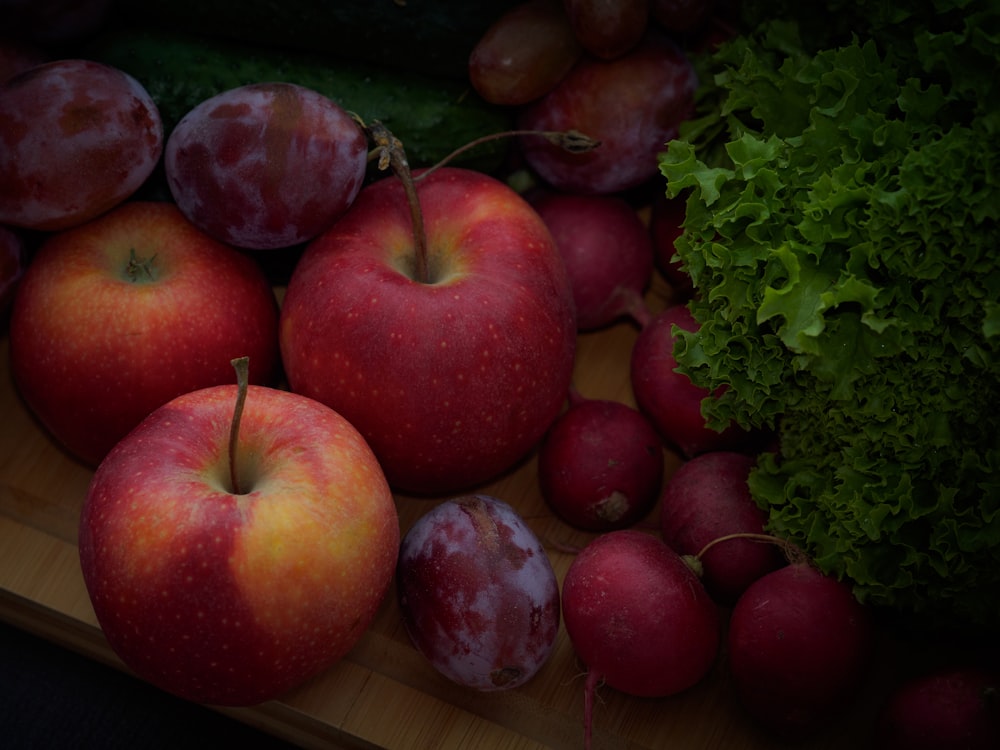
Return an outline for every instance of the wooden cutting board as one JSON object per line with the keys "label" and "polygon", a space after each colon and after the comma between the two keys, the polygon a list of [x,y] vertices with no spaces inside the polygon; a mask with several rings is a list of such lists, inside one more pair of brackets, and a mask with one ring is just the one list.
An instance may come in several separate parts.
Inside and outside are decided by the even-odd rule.
{"label": "wooden cutting board", "polygon": [[[218,710],[306,748],[377,747],[405,750],[447,747],[475,747],[484,750],[522,750],[583,747],[583,670],[562,627],[551,659],[530,683],[514,691],[482,694],[455,686],[436,673],[411,646],[401,625],[394,597],[389,595],[368,633],[346,658],[319,677],[275,701],[249,708]],[[76,527],[91,472],[61,452],[35,422],[19,398],[11,377],[6,329],[0,342],[0,616],[7,622],[127,672],[104,640],[85,590],[77,556]],[[758,731],[740,711],[730,689],[723,652],[708,678],[683,694],[661,699],[638,699],[601,687],[594,714],[594,750],[614,748],[764,750],[784,746]],[[639,330],[628,320],[579,338],[575,385],[586,397],[615,399],[634,406],[628,375],[629,352]],[[514,504],[547,547],[560,583],[572,559],[572,553],[594,536],[565,525],[549,512],[537,487],[535,457],[531,457],[510,473],[479,490]],[[813,741],[794,745],[802,750],[828,750],[865,746],[880,692],[878,665],[873,681],[850,714]],[[398,496],[397,503],[403,533],[437,501]],[[661,308],[669,291],[657,277],[648,297],[651,309]],[[667,450],[667,477],[680,459]],[[655,510],[643,525],[654,532],[659,518]]]}

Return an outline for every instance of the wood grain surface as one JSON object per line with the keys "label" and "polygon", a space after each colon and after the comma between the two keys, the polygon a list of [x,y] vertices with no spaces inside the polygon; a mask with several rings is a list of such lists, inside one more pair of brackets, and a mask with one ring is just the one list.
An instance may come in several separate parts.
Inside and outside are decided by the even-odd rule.
{"label": "wood grain surface", "polygon": [[[404,750],[475,747],[484,750],[534,750],[540,748],[581,748],[583,740],[583,670],[562,627],[552,657],[530,683],[514,691],[481,694],[453,685],[435,672],[412,647],[402,627],[391,591],[371,628],[347,657],[317,678],[277,700],[255,707],[219,711],[307,748],[376,747]],[[0,617],[12,624],[127,672],[102,637],[84,586],[76,548],[76,525],[92,472],[62,453],[33,419],[18,396],[11,377],[6,330],[0,343]],[[594,750],[614,748],[764,750],[785,746],[758,731],[738,709],[727,678],[725,654],[721,653],[712,672],[697,686],[679,695],[660,699],[638,699],[602,686],[594,706]],[[495,495],[516,507],[546,546],[560,582],[577,550],[594,535],[572,529],[551,515],[538,490],[534,455],[505,476],[475,491]],[[629,353],[639,329],[626,319],[601,331],[580,336],[574,384],[585,397],[617,399],[634,406],[628,375]],[[866,746],[878,694],[879,669],[876,665],[873,681],[849,714],[812,741],[793,745],[801,750],[836,750]],[[436,500],[397,496],[401,530],[405,532]],[[668,293],[658,276],[648,297],[651,309],[662,307]],[[659,519],[656,511],[640,525],[654,533]],[[680,461],[667,449],[667,477]]]}

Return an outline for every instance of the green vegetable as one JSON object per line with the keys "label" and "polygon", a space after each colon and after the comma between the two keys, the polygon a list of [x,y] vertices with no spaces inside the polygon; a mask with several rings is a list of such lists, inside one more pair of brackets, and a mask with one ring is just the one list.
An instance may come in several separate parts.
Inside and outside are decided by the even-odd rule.
{"label": "green vegetable", "polygon": [[[660,159],[669,195],[687,195],[687,215],[677,251],[693,277],[699,297],[690,304],[701,330],[682,335],[675,352],[681,370],[710,391],[728,384],[722,398],[706,400],[703,410],[717,427],[732,419],[745,426],[772,426],[779,432],[780,454],[762,456],[750,479],[753,495],[769,513],[771,531],[803,545],[823,570],[851,580],[860,599],[936,626],[1000,627],[1000,182],[1000,11],[996,3],[937,0],[919,13],[896,4],[828,0],[829,14],[811,4],[789,7],[750,19],[749,31],[703,61],[702,118],[689,123]],[[803,18],[838,19],[826,28]],[[759,3],[748,1],[745,9],[753,17]]]}
{"label": "green vegetable", "polygon": [[[295,83],[324,94],[367,123],[380,119],[403,143],[411,166],[429,166],[479,137],[511,129],[513,116],[510,110],[484,103],[466,84],[313,54],[293,53],[209,37],[133,29],[117,29],[97,38],[86,50],[87,57],[116,67],[135,77],[150,93],[160,112],[167,134],[192,107],[220,92],[246,84],[276,81]],[[465,153],[452,164],[490,171],[501,165],[506,149],[505,140],[494,140]]]}
{"label": "green vegetable", "polygon": [[395,0],[366,0],[351,2],[317,2],[313,0],[210,0],[115,0],[113,17],[133,26],[176,31],[196,30],[201,34],[266,47],[336,55],[340,58],[464,81],[468,78],[468,58],[475,44],[492,23],[520,0],[435,0],[431,2]]}

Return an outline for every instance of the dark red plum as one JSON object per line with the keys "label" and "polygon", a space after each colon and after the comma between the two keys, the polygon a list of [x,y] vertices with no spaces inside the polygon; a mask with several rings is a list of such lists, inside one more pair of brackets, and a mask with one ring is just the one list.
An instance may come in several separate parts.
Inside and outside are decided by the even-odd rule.
{"label": "dark red plum", "polygon": [[678,125],[693,114],[693,100],[697,77],[691,62],[680,48],[665,35],[650,31],[637,46],[626,54],[613,60],[586,56],[543,98],[526,106],[518,115],[518,127],[525,130],[560,131],[576,130],[601,143],[598,147],[580,153],[570,151],[540,135],[526,135],[519,138],[520,150],[527,164],[549,185],[562,191],[592,194],[617,193],[643,184],[658,175],[658,156],[678,133]]}
{"label": "dark red plum", "polygon": [[397,590],[403,623],[414,645],[443,676],[460,685],[485,692],[516,688],[531,679],[550,657],[560,622],[559,584],[540,541],[510,505],[492,496],[472,495],[444,501],[417,520],[402,540],[397,569]]}
{"label": "dark red plum", "polygon": [[139,189],[155,168],[163,149],[163,130],[159,112],[151,96],[136,79],[113,67],[87,60],[67,59],[43,63],[14,75],[0,86],[0,223],[34,230],[55,231],[75,227],[112,209]]}
{"label": "dark red plum", "polygon": [[334,101],[308,88],[288,83],[259,83],[226,90],[198,104],[181,119],[168,138],[164,154],[164,165],[169,189],[182,213],[195,225],[218,240],[238,247],[261,250],[297,245],[321,233],[352,204],[362,185],[367,165],[367,139],[360,125]]}

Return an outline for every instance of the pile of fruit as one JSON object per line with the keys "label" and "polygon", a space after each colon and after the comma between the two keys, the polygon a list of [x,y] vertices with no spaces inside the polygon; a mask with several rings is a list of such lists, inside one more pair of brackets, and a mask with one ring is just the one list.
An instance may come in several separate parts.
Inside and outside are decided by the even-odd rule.
{"label": "pile of fruit", "polygon": [[[780,452],[772,430],[708,421],[702,406],[724,395],[694,384],[678,367],[674,344],[700,327],[688,303],[702,292],[673,252],[685,222],[685,199],[666,197],[662,153],[699,114],[700,60],[741,32],[737,3],[688,0],[528,0],[485,5],[396,36],[390,21],[367,61],[318,52],[324,22],[335,25],[347,44],[394,14],[383,7],[357,23],[301,15],[270,48],[261,47],[249,2],[243,28],[220,25],[213,2],[89,5],[90,21],[66,20],[57,1],[11,12],[0,47],[0,295],[17,392],[54,442],[95,471],[81,516],[79,550],[87,590],[110,647],[142,678],[188,700],[248,706],[277,697],[330,668],[356,644],[393,588],[411,641],[436,671],[471,691],[512,690],[530,681],[547,662],[562,626],[586,672],[583,744],[590,746],[593,697],[600,684],[635,697],[670,697],[699,684],[722,658],[747,714],[781,738],[810,738],[850,705],[871,664],[881,615],[772,528],[748,481],[759,457]],[[955,662],[899,682],[872,729],[885,747],[992,747],[1000,734],[1000,680],[994,664]],[[561,580],[516,506],[479,490],[531,457],[537,458],[538,491],[561,522],[592,535]],[[638,329],[628,366],[635,405],[587,398],[573,386],[578,335],[617,324]],[[402,534],[394,501],[402,495],[424,499],[428,512]],[[670,290],[662,308],[646,304],[654,276]],[[430,53],[422,65],[404,45],[412,34]]]}

